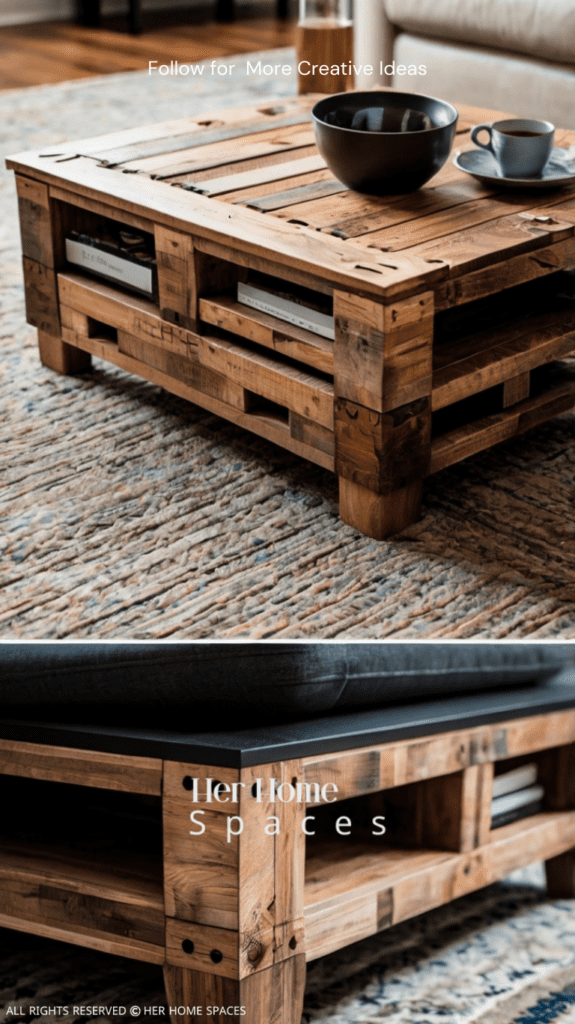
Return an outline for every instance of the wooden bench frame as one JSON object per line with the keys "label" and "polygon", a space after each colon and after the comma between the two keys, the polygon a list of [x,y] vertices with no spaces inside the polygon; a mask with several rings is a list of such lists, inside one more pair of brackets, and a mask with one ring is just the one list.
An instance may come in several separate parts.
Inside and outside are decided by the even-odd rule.
{"label": "wooden bench frame", "polygon": [[[90,751],[7,739],[0,740],[0,773],[155,796],[161,799],[163,830],[163,863],[99,860],[97,854],[65,854],[7,843],[0,851],[1,925],[163,965],[168,1006],[198,1006],[197,1019],[208,1022],[207,1006],[243,1007],[249,1024],[300,1024],[307,962],[505,877],[511,870],[544,859],[550,897],[575,896],[575,708],[428,736],[239,768]],[[387,841],[354,835],[344,841],[323,839],[307,851],[302,823],[314,809],[297,800],[271,803],[268,790],[271,779],[275,785],[301,783],[326,787],[323,796],[337,795],[336,809],[349,812],[348,799],[360,798],[365,813],[381,810],[381,792],[404,809],[403,823]],[[545,812],[490,831],[491,786],[496,762],[531,755],[537,758],[545,793]],[[239,782],[237,803],[206,802],[207,779],[230,786]],[[228,815],[243,820],[243,831],[227,843]],[[265,834],[268,817],[279,818],[279,835]],[[204,834],[189,835],[199,819],[206,823]],[[257,798],[256,780],[262,780],[262,800]],[[200,810],[206,813],[193,821],[191,814]]]}

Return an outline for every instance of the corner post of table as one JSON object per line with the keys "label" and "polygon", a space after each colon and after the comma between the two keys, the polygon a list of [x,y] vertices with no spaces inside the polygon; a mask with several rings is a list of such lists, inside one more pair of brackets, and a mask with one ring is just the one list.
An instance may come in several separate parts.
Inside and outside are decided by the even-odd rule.
{"label": "corner post of table", "polygon": [[[547,750],[540,756],[538,777],[545,790],[545,802],[548,809],[554,811],[575,810],[575,744],[567,744]],[[554,899],[573,898],[575,894],[575,847],[545,861],[545,868],[548,896]]]}
{"label": "corner post of table", "polygon": [[334,415],[336,470],[340,484],[340,517],[369,536],[379,540],[400,532],[419,518],[423,477],[429,473],[431,448],[431,398],[434,295],[429,291],[385,304],[379,299],[337,290],[334,295],[335,346],[334,353]]}
{"label": "corner post of table", "polygon": [[239,271],[235,264],[225,259],[215,257],[201,248],[201,240],[195,239],[191,235],[157,224],[155,231],[155,244],[157,261],[159,302],[162,317],[172,323],[196,333],[200,333],[200,299],[235,286]]}
{"label": "corner post of table", "polygon": [[[195,1007],[195,1019],[206,1023],[214,1019],[207,1007],[243,1007],[242,1016],[252,1024],[300,1024],[305,981],[303,910],[305,839],[301,825],[305,812],[305,803],[273,800],[269,785],[304,780],[300,762],[292,762],[237,769],[167,762],[164,769],[163,813],[164,829],[164,875],[166,922],[166,960],[164,971],[167,999],[174,1021],[179,1017],[177,1007]],[[222,802],[207,799],[208,788],[214,793],[218,781]]]}
{"label": "corner post of table", "polygon": [[60,258],[61,240],[58,236],[58,226],[48,186],[18,173],[16,177],[24,271],[27,322],[37,328],[40,359],[44,365],[60,373],[69,375],[86,371],[90,368],[91,360],[89,354],[76,349],[62,340],[57,274]]}

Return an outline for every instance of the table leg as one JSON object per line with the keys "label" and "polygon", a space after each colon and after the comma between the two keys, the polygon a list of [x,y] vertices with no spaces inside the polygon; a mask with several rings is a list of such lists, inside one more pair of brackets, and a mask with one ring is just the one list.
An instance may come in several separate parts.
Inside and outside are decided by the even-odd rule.
{"label": "table leg", "polygon": [[80,24],[91,27],[97,27],[100,23],[100,0],[78,0],[77,5],[77,19]]}
{"label": "table leg", "polygon": [[302,1015],[305,981],[305,955],[298,955],[241,979],[235,979],[167,964],[164,967],[164,979],[168,1006],[173,1024],[183,1019],[180,1007],[195,1007],[194,1021],[200,1024],[212,1024],[215,1019],[213,1007],[226,1008],[228,1015],[233,1014],[233,1008],[243,1008],[243,1014],[238,1010],[233,1020],[243,1020],[251,1024],[300,1024]]}
{"label": "table leg", "polygon": [[404,487],[383,495],[377,494],[345,478],[339,477],[339,507],[341,519],[364,534],[376,540],[383,540],[401,532],[420,518],[422,484],[419,480]]}
{"label": "table leg", "polygon": [[129,26],[131,34],[140,34],[142,31],[141,0],[130,0],[129,19]]}
{"label": "table leg", "polygon": [[52,336],[43,331],[38,330],[38,339],[40,359],[43,365],[64,375],[73,375],[88,371],[91,365],[91,358],[90,354],[64,342],[60,338]]}
{"label": "table leg", "polygon": [[336,453],[335,466],[340,482],[340,513],[343,520],[374,539],[383,539],[403,530],[419,518],[422,481],[429,471],[431,426],[431,365],[433,333],[433,294],[429,292],[403,299],[386,306],[376,300],[337,290],[334,296],[335,341],[334,354],[334,424]]}
{"label": "table leg", "polygon": [[234,20],[234,0],[216,0],[215,16],[215,20],[221,22],[229,22]]}
{"label": "table leg", "polygon": [[570,898],[575,897],[575,850],[572,849],[545,862],[548,896],[555,899]]}

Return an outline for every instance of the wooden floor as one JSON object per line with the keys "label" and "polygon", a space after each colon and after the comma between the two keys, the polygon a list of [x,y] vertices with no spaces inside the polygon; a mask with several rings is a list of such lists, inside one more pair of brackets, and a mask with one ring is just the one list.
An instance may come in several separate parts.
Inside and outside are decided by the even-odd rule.
{"label": "wooden floor", "polygon": [[146,13],[143,34],[139,36],[128,35],[124,20],[118,17],[103,19],[101,28],[86,28],[71,22],[56,22],[4,27],[0,31],[0,89],[10,89],[146,68],[152,59],[164,63],[174,60],[189,63],[204,59],[293,45],[295,22],[278,20],[275,15],[275,2],[261,1],[239,5],[236,20],[231,23],[218,23],[213,20],[213,7],[191,5],[189,10],[158,14],[153,12]]}

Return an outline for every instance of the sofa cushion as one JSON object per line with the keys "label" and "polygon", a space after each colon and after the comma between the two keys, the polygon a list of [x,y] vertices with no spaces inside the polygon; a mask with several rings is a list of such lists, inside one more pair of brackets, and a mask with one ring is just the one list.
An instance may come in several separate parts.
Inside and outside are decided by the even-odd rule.
{"label": "sofa cushion", "polygon": [[[495,111],[502,110],[513,116],[550,120],[562,128],[575,129],[575,73],[572,67],[562,64],[550,64],[521,55],[510,57],[500,50],[468,46],[457,43],[443,43],[402,32],[395,38],[394,57],[396,65],[424,64],[428,75],[417,80],[416,89],[458,104],[482,105]],[[396,76],[391,84],[400,89],[405,88],[405,77]],[[566,145],[557,134],[557,145]]]}
{"label": "sofa cushion", "polygon": [[0,645],[0,695],[4,715],[39,720],[61,720],[115,724],[121,722],[150,726],[167,725],[184,730],[235,728],[263,722],[294,719],[439,695],[475,692],[544,680],[564,667],[567,648],[550,645],[497,644],[366,644],[310,643],[290,644],[62,644]]}
{"label": "sofa cushion", "polygon": [[392,24],[409,32],[442,40],[473,44],[527,54],[536,58],[562,63],[575,64],[575,0],[383,0],[386,15]]}

